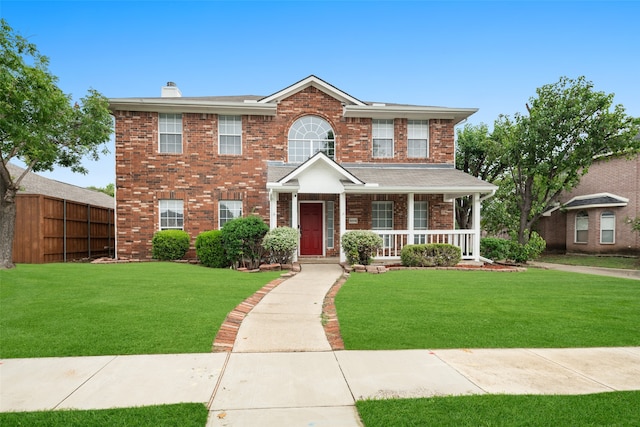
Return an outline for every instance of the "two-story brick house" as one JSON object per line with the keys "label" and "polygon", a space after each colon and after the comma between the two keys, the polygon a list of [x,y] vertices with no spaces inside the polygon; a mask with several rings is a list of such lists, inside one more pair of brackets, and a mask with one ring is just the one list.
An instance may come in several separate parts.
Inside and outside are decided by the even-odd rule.
{"label": "two-story brick house", "polygon": [[[477,109],[433,107],[363,102],[314,76],[310,76],[269,96],[183,97],[173,82],[162,88],[162,97],[110,99],[110,107],[116,119],[116,194],[117,256],[123,258],[150,258],[152,234],[160,229],[177,228],[186,230],[193,239],[201,232],[222,227],[225,222],[242,215],[258,214],[273,227],[287,225],[301,230],[298,256],[340,256],[340,236],[349,229],[375,230],[383,236],[386,248],[377,255],[381,259],[398,258],[400,249],[409,242],[447,242],[460,246],[465,259],[479,259],[480,200],[493,194],[497,187],[454,169],[454,126],[474,113]],[[454,197],[474,195],[476,209],[474,230],[454,230]]]}

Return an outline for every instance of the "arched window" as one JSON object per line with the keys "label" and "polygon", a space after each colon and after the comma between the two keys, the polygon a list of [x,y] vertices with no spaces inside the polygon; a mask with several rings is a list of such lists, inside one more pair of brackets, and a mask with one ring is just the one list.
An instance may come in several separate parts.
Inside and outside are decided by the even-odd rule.
{"label": "arched window", "polygon": [[288,136],[288,158],[290,163],[302,163],[315,154],[320,151],[324,152],[328,157],[334,159],[335,155],[335,133],[327,121],[317,116],[304,116],[294,122],[290,129]]}
{"label": "arched window", "polygon": [[610,211],[606,211],[601,214],[600,229],[600,243],[605,244],[611,244],[615,243],[615,213]]}
{"label": "arched window", "polygon": [[587,211],[581,211],[576,214],[575,225],[575,243],[588,243],[588,229],[589,219]]}

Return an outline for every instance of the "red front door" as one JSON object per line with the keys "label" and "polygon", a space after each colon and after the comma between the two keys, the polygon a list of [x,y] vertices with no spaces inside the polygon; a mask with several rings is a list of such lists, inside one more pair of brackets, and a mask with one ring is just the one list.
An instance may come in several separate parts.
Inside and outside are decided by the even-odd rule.
{"label": "red front door", "polygon": [[323,203],[300,203],[300,255],[323,255]]}

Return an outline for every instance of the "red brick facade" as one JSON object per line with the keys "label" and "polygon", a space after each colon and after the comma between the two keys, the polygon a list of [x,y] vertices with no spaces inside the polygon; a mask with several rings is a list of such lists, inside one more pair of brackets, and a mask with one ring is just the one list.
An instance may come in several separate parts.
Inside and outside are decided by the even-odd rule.
{"label": "red brick facade", "polygon": [[[269,221],[269,194],[267,188],[267,161],[288,162],[288,132],[293,122],[306,115],[315,115],[327,121],[335,132],[335,162],[418,163],[452,164],[454,160],[454,121],[449,119],[429,119],[429,159],[407,158],[407,118],[394,118],[394,157],[387,159],[374,159],[372,153],[372,118],[344,117],[342,102],[312,85],[279,101],[275,115],[242,115],[242,155],[218,155],[218,115],[209,113],[187,113],[177,110],[173,113],[182,113],[182,154],[159,153],[159,112],[113,110],[116,121],[116,148],[117,256],[123,258],[150,259],[152,234],[159,230],[159,201],[163,199],[182,199],[184,208],[184,228],[193,240],[201,232],[218,228],[218,200],[241,200],[243,214],[256,214]],[[348,214],[360,216],[357,229],[369,228],[371,224],[371,200],[394,200],[394,228],[406,228],[406,195],[347,195]],[[443,195],[416,195],[416,200],[429,200],[429,227],[433,229],[453,229],[453,203],[443,201]],[[330,200],[334,202],[335,242],[339,242],[338,194],[300,194],[300,200]],[[279,194],[278,225],[289,225],[290,194]],[[327,250],[327,255],[336,255],[338,247]]]}

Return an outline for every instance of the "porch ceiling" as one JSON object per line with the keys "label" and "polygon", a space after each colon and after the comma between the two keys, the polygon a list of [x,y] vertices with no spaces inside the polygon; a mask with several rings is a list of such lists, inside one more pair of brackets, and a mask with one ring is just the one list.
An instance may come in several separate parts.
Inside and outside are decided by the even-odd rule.
{"label": "porch ceiling", "polygon": [[[366,164],[341,164],[340,166],[350,174],[358,178],[364,184],[355,184],[342,180],[341,182],[346,193],[430,193],[435,194],[446,193],[452,195],[464,195],[474,193],[486,193],[494,191],[498,187],[467,174],[448,165],[390,164],[380,164],[368,163]],[[267,186],[284,192],[297,191],[298,187],[294,185],[288,186],[280,184],[282,179],[293,172],[300,165],[292,165],[276,162],[268,162],[268,182]],[[335,176],[326,176],[327,180],[336,180]]]}

